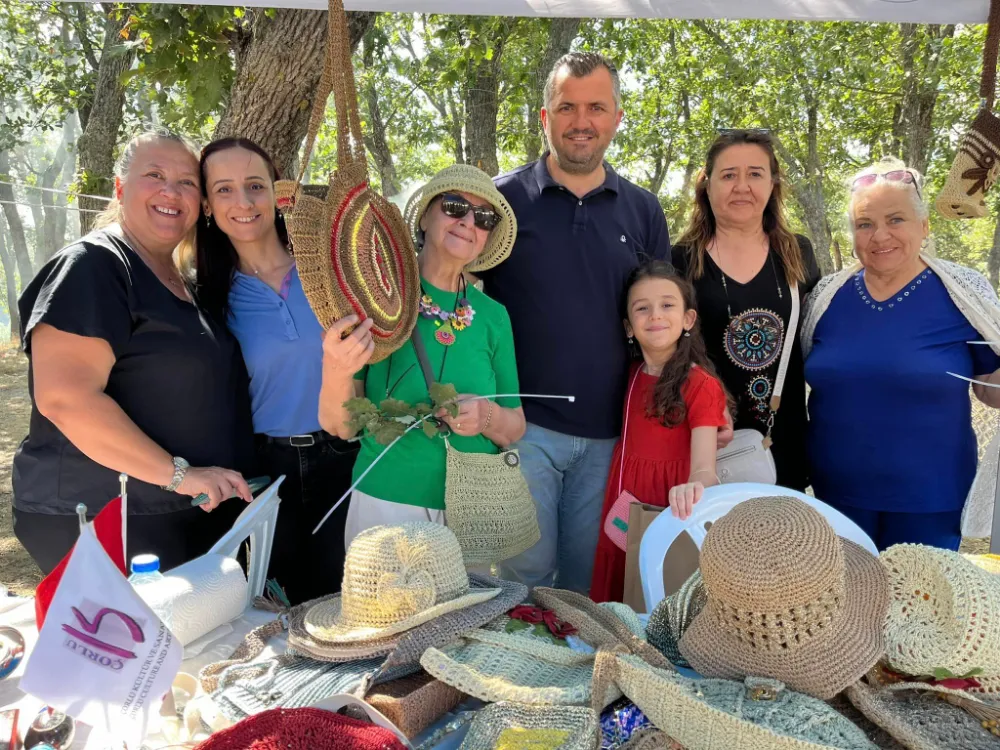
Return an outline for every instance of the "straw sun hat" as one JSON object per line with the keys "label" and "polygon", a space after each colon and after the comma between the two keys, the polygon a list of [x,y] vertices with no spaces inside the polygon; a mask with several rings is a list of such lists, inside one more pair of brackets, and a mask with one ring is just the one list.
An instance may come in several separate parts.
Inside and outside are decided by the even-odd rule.
{"label": "straw sun hat", "polygon": [[705,608],[696,616],[679,642],[679,649],[695,670],[707,677],[735,679],[756,676],[778,679],[791,689],[828,700],[861,677],[877,662],[884,650],[883,624],[888,605],[888,586],[885,570],[875,557],[853,542],[839,538],[820,513],[800,500],[783,496],[746,500],[716,522],[707,533],[701,552],[700,565],[706,596]]}
{"label": "straw sun hat", "polygon": [[958,553],[922,545],[902,544],[890,547],[881,554],[880,560],[887,571],[891,594],[891,602],[886,628],[886,649],[888,662],[895,670],[911,676],[933,676],[936,669],[945,669],[955,676],[965,676],[978,669],[984,677],[1000,676],[1000,576],[988,572]]}
{"label": "straw sun hat", "polygon": [[467,271],[474,273],[493,268],[508,257],[512,249],[517,231],[517,222],[512,208],[485,172],[475,166],[456,164],[439,171],[432,179],[416,191],[408,201],[404,214],[404,220],[415,242],[419,245],[420,230],[419,223],[431,201],[442,193],[451,192],[467,193],[488,201],[500,215],[500,221],[490,234],[483,250],[477,259],[468,265]]}
{"label": "straw sun hat", "polygon": [[404,632],[444,614],[462,609],[496,597],[501,592],[499,588],[471,589],[458,542],[453,533],[444,526],[427,521],[393,526],[373,527],[359,534],[351,544],[347,554],[341,595],[332,597],[310,609],[305,615],[305,629],[316,639],[330,643],[351,642],[386,638]]}

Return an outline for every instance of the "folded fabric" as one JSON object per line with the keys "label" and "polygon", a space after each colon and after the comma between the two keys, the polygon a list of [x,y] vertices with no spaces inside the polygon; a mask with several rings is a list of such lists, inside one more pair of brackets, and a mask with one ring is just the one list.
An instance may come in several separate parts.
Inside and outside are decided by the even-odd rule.
{"label": "folded fabric", "polygon": [[635,732],[652,726],[648,718],[629,698],[623,698],[606,708],[600,717],[600,723],[602,739],[601,746],[602,750],[613,750],[621,746],[629,740]]}
{"label": "folded fabric", "polygon": [[594,690],[599,693],[607,682],[612,681],[641,709],[655,726],[689,750],[814,750],[834,748],[841,750],[876,750],[860,729],[826,703],[807,695],[788,690],[777,680],[747,678],[743,683],[717,679],[692,680],[671,672],[653,667],[633,655],[601,653],[595,675]]}
{"label": "folded fabric", "polygon": [[590,708],[571,706],[548,707],[499,702],[487,706],[478,712],[472,722],[459,750],[595,750],[598,745],[599,732],[597,715]]}
{"label": "folded fabric", "polygon": [[[467,694],[488,702],[509,701],[535,705],[584,705],[590,702],[594,656],[576,652],[568,648],[551,645],[536,638],[481,629],[469,633],[454,644],[441,648],[429,648],[420,660],[427,673]],[[603,707],[621,695],[612,686],[608,694],[600,697]]]}

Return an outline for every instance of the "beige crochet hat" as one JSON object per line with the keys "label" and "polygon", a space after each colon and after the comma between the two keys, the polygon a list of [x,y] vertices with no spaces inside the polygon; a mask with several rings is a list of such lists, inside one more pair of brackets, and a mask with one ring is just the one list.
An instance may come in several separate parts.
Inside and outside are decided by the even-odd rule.
{"label": "beige crochet hat", "polygon": [[716,522],[707,533],[701,551],[700,565],[707,601],[679,642],[679,651],[703,676],[740,679],[751,676],[774,678],[794,690],[828,700],[873,668],[884,651],[883,624],[888,604],[888,587],[885,571],[876,558],[855,543],[839,538],[821,514],[806,503],[791,497],[766,497],[744,501]]}
{"label": "beige crochet hat", "polygon": [[348,549],[341,595],[333,597],[310,608],[305,617],[305,628],[310,635],[319,640],[334,643],[382,639],[404,632],[439,616],[491,599],[500,593],[500,588],[471,590],[459,545],[453,533],[443,525],[428,522],[419,522],[392,526],[379,526],[368,529],[357,536]]}
{"label": "beige crochet hat", "polygon": [[493,268],[508,257],[512,249],[517,234],[517,222],[512,208],[484,171],[472,165],[455,164],[441,170],[424,185],[416,190],[408,201],[404,214],[404,219],[416,244],[419,240],[420,222],[431,200],[445,192],[460,192],[472,194],[489,202],[500,215],[500,221],[492,231],[481,254],[465,269],[473,273]]}
{"label": "beige crochet hat", "polygon": [[552,707],[546,706],[532,706],[506,702],[499,702],[488,705],[477,713],[459,750],[596,750],[600,743],[599,716],[588,707],[567,706]]}
{"label": "beige crochet hat", "polygon": [[1000,676],[1000,578],[977,566],[958,553],[922,545],[893,545],[879,556],[888,574],[891,596],[889,614],[886,624],[886,658],[892,668],[907,675],[920,676],[935,675],[935,670],[944,669],[956,676],[965,676],[978,669],[985,676]]}

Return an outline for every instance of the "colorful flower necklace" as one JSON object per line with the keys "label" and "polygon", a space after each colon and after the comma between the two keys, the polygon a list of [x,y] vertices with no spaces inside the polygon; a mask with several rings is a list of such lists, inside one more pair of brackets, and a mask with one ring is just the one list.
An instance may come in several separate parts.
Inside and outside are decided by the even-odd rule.
{"label": "colorful flower necklace", "polygon": [[435,334],[435,340],[445,346],[451,346],[456,340],[455,332],[464,330],[472,324],[475,312],[465,295],[467,289],[465,280],[463,275],[453,311],[444,310],[438,305],[434,303],[431,297],[421,285],[422,296],[419,302],[419,312],[422,317],[433,320],[438,329]]}

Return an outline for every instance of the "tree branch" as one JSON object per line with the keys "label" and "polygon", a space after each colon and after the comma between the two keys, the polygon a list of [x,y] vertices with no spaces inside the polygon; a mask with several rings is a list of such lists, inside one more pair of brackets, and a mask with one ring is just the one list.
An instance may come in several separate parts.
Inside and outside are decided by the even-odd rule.
{"label": "tree branch", "polygon": [[95,73],[99,67],[99,62],[96,56],[92,45],[86,33],[87,20],[86,15],[86,7],[84,3],[72,3],[77,19],[76,23],[71,19],[69,19],[77,33],[86,58]]}

